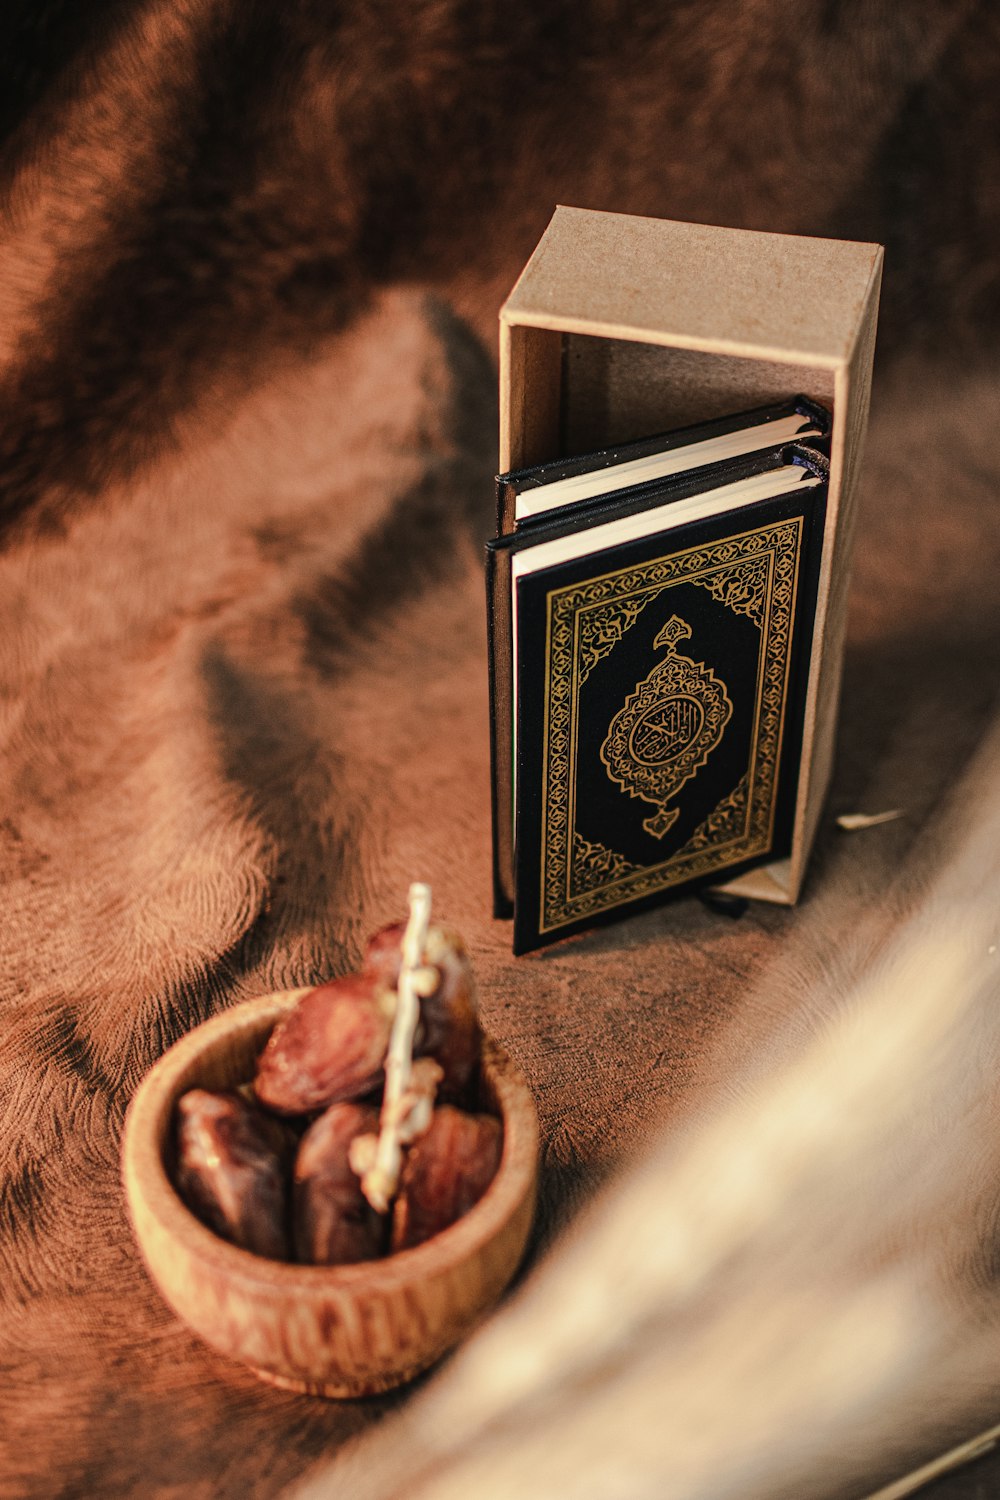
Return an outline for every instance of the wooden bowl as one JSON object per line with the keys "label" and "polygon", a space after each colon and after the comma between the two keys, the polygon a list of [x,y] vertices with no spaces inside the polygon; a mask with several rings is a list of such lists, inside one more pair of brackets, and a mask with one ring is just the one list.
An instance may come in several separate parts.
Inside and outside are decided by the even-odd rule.
{"label": "wooden bowl", "polygon": [[274,1025],[307,990],[274,994],[241,1005],[202,1024],[172,1047],[147,1074],[128,1109],[123,1142],[123,1177],[133,1229],[151,1277],[173,1310],[214,1349],[251,1367],[259,1377],[283,1387],[333,1398],[374,1394],[405,1382],[435,1362],[473,1328],[500,1296],[521,1260],[534,1211],[538,1142],[537,1118],[528,1088],[507,1054],[490,1038],[484,1042],[481,1105],[503,1119],[504,1139],[500,1168],[484,1196],[462,1219],[427,1242],[379,1261],[332,1267],[287,1264],[254,1255],[221,1239],[192,1214],[179,1197],[168,1174],[175,1102],[189,1088],[227,1089],[247,1081]]}

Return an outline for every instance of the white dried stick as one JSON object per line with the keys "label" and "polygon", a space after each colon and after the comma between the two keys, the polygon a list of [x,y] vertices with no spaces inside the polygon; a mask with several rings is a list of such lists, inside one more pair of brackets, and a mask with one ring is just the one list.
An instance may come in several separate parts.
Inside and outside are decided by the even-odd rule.
{"label": "white dried stick", "polygon": [[402,1160],[401,1125],[415,1102],[408,1096],[411,1076],[413,1043],[420,1012],[419,995],[423,956],[428,931],[431,906],[431,890],[426,884],[414,882],[409,891],[409,916],[402,943],[402,961],[397,988],[398,997],[385,1065],[385,1086],[380,1119],[380,1130],[372,1164],[362,1173],[361,1186],[366,1199],[377,1212],[386,1213],[397,1189]]}

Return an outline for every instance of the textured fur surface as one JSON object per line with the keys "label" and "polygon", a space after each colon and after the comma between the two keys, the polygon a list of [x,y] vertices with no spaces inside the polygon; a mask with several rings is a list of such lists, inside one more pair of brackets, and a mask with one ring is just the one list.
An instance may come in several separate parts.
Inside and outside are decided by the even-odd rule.
{"label": "textured fur surface", "polygon": [[[749,1119],[765,1119],[772,1069],[823,1063],[817,1049],[876,953],[891,949],[952,852],[974,897],[966,840],[938,815],[987,732],[1000,664],[995,595],[998,278],[997,13],[984,3],[696,5],[381,3],[55,3],[6,7],[0,268],[0,786],[0,1493],[269,1495],[407,1399],[328,1406],[268,1390],[205,1350],[169,1315],[145,1277],[128,1231],[118,1180],[120,1121],[138,1078],[165,1046],[211,1011],[269,989],[314,981],[354,964],[367,931],[398,913],[409,879],[421,874],[478,956],[485,1021],[525,1067],[540,1106],[545,1154],[536,1254],[554,1248],[584,1202],[667,1128],[678,1142],[736,1093]],[[759,227],[884,239],[889,247],[881,361],[865,477],[837,778],[804,903],[796,913],[755,908],[736,924],[688,902],[514,964],[506,927],[489,921],[487,743],[480,543],[489,526],[495,443],[494,313],[557,200]],[[939,1245],[926,1264],[942,1342],[917,1348],[857,1463],[845,1460],[847,1402],[824,1427],[821,1384],[799,1410],[799,1468],[785,1470],[776,1426],[757,1425],[756,1447],[726,1446],[741,1400],[708,1357],[754,1322],[753,1276],[782,1231],[766,1226],[731,1281],[718,1261],[714,1322],[691,1308],[634,1349],[671,1402],[682,1393],[669,1360],[691,1359],[717,1423],[715,1444],[688,1445],[685,1495],[749,1494],[750,1465],[802,1496],[853,1485],[936,1439],[935,1350],[972,1351],[950,1418],[958,1428],[989,1405],[965,1322],[991,1308],[995,1151],[972,1028],[968,1093],[959,1066],[916,1133],[897,1092],[883,1129],[869,1074],[869,1139],[843,1146],[816,1229],[829,1225],[801,1313],[785,1302],[781,1256],[759,1283],[777,1308],[745,1368],[760,1383],[771,1337],[803,1362],[846,1307],[863,1321],[875,1245]],[[442,1464],[441,1425],[457,1422],[455,1377],[351,1460],[372,1487],[405,1487],[404,1443]],[[911,1175],[938,1150],[956,1178],[949,1197],[935,1172],[873,1228],[898,1158]],[[865,834],[838,835],[832,813],[895,806],[906,818]],[[597,1417],[628,1434],[628,1359]],[[555,1397],[551,1428],[520,1428],[526,1457],[567,1436]],[[807,1225],[816,1203],[807,1187],[774,1207]],[[587,1494],[642,1495],[604,1470]],[[572,1253],[603,1265],[597,1220]],[[671,1455],[643,1449],[651,1495]],[[986,799],[991,767],[980,766],[968,797]],[[681,1168],[662,1144],[663,1183]],[[750,1455],[726,1472],[718,1449]],[[832,1089],[850,1086],[849,1052]]]}

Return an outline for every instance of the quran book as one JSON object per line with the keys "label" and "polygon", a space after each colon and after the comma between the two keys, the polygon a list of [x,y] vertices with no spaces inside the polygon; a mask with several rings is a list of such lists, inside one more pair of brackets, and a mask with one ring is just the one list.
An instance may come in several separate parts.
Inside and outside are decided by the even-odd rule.
{"label": "quran book", "polygon": [[497,532],[502,535],[554,510],[582,503],[609,491],[647,482],[791,442],[803,443],[826,452],[830,429],[830,414],[821,406],[801,394],[787,402],[765,406],[714,421],[573,458],[559,459],[497,477]]}
{"label": "quran book", "polygon": [[[674,462],[650,476],[650,460],[688,448],[697,462],[714,439],[793,419],[809,423],[811,440],[822,441],[825,412],[786,409],[782,418],[754,413],[601,454],[503,476],[497,486],[510,529],[487,545],[493,737],[495,906],[498,915],[514,915],[514,952],[521,953],[779,858],[790,851],[828,485],[828,460],[814,448],[791,442],[744,452],[678,470]],[[593,493],[562,484],[594,474]],[[516,498],[526,493],[538,504],[518,517]]]}

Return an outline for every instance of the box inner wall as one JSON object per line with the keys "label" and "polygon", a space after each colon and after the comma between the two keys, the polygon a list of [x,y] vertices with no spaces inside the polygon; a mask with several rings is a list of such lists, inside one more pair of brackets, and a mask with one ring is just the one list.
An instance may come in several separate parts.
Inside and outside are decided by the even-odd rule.
{"label": "box inner wall", "polygon": [[832,371],[602,337],[569,334],[563,336],[559,442],[563,454],[570,455],[727,415],[741,409],[776,402],[803,392],[832,410],[833,380]]}
{"label": "box inner wall", "polygon": [[834,371],[824,367],[677,348],[666,345],[522,326],[513,328],[509,424],[511,468],[587,452],[806,393],[834,413]]}

